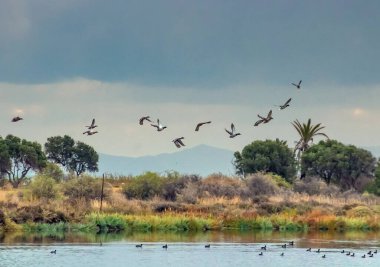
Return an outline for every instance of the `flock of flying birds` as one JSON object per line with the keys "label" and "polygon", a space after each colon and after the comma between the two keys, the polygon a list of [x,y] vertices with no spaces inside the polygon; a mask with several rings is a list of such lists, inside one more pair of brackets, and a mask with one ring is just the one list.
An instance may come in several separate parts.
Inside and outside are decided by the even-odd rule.
{"label": "flock of flying birds", "polygon": [[[144,116],[139,119],[139,124],[144,126],[144,121],[150,122],[152,127],[156,127],[157,131],[162,131],[168,127],[163,125],[162,126],[159,119],[157,119],[157,123],[154,125],[150,119],[150,116]],[[272,110],[270,110],[265,118],[259,114],[257,115],[259,120],[255,122],[254,126],[258,126],[263,123],[264,125],[273,119],[272,114]],[[97,126],[94,118],[90,125],[86,126],[86,130],[83,134],[90,136],[99,132],[94,130]],[[231,123],[230,129],[225,129],[229,136],[229,138],[233,138],[242,134],[237,132],[233,123]],[[180,148],[186,145],[183,142],[184,137],[174,138],[172,141],[177,148]],[[280,110],[282,110],[290,106],[291,99],[293,98],[289,98],[283,105],[278,106]],[[201,122],[196,125],[195,131],[199,131],[201,126],[212,123],[210,120],[205,122]],[[301,87],[302,79],[297,83],[290,83],[298,89],[302,88]],[[19,116],[12,118],[11,122],[17,122],[24,119]]]}

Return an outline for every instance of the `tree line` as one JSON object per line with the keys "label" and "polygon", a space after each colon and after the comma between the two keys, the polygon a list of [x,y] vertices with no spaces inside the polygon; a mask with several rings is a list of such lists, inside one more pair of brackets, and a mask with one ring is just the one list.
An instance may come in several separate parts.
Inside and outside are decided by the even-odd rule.
{"label": "tree line", "polygon": [[90,146],[82,142],[73,140],[70,136],[56,136],[48,138],[43,148],[39,143],[29,141],[12,135],[8,135],[4,138],[0,137],[0,175],[2,179],[7,179],[15,189],[27,179],[27,175],[32,171],[40,171],[46,167],[49,160],[54,163],[61,165],[66,171],[75,173],[78,176],[86,171],[93,172],[98,171],[98,163],[99,157],[96,151]]}

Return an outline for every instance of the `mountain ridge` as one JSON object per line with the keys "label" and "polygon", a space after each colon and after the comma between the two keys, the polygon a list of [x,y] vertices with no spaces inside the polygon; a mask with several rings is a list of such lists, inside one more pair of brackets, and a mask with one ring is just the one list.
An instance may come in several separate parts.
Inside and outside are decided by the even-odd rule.
{"label": "mountain ridge", "polygon": [[234,152],[229,150],[206,145],[202,144],[194,147],[171,153],[163,153],[155,155],[151,155],[138,157],[118,156],[109,155],[103,153],[99,154],[99,173],[108,173],[116,175],[137,175],[149,171],[159,172],[172,171],[177,171],[185,174],[197,174],[203,176],[218,172],[228,175],[232,175],[234,172],[234,168],[232,164],[233,156]]}

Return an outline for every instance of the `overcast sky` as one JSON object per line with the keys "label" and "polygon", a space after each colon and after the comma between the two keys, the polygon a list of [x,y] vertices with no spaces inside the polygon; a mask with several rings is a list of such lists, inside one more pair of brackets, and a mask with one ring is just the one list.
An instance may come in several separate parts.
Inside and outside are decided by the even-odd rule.
{"label": "overcast sky", "polygon": [[[342,142],[359,146],[380,146],[380,15],[380,1],[314,1],[174,0],[130,1],[78,0],[53,1],[47,0],[1,0],[0,6],[0,135],[12,134],[43,143],[51,136],[67,134],[91,145],[99,152],[116,155],[135,156],[169,153],[178,150],[170,141],[176,137],[184,136],[187,147],[205,144],[232,150],[240,150],[247,144],[255,140],[280,138],[288,141],[292,146],[298,135],[289,122],[298,119],[303,122],[309,118],[326,126],[325,133]],[[159,119],[169,128],[159,133],[149,125],[140,126],[137,119],[144,114]],[[252,127],[259,113],[265,115],[270,109],[274,110],[274,120],[264,126]],[[81,134],[92,118],[96,118],[99,134],[87,137]],[[230,140],[224,131],[233,122],[242,135]],[[199,132],[194,132],[196,122],[212,119],[212,124],[204,126]],[[274,105],[281,104],[291,97],[292,101],[290,108],[280,111]],[[24,117],[23,121],[10,124],[10,119],[17,115]],[[301,91],[289,83],[303,79]]]}

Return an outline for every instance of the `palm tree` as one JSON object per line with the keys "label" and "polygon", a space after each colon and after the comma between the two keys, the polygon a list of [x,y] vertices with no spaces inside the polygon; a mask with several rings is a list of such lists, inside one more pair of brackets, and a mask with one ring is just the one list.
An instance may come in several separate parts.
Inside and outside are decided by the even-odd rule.
{"label": "palm tree", "polygon": [[301,123],[297,120],[291,123],[294,126],[298,133],[300,137],[299,141],[296,143],[294,151],[296,158],[299,163],[300,164],[302,153],[306,151],[310,146],[313,142],[313,138],[316,136],[323,136],[329,139],[329,138],[325,133],[319,132],[326,127],[322,126],[321,127],[321,123],[314,125],[311,124],[311,119],[308,119],[308,121],[305,125],[305,123]]}

